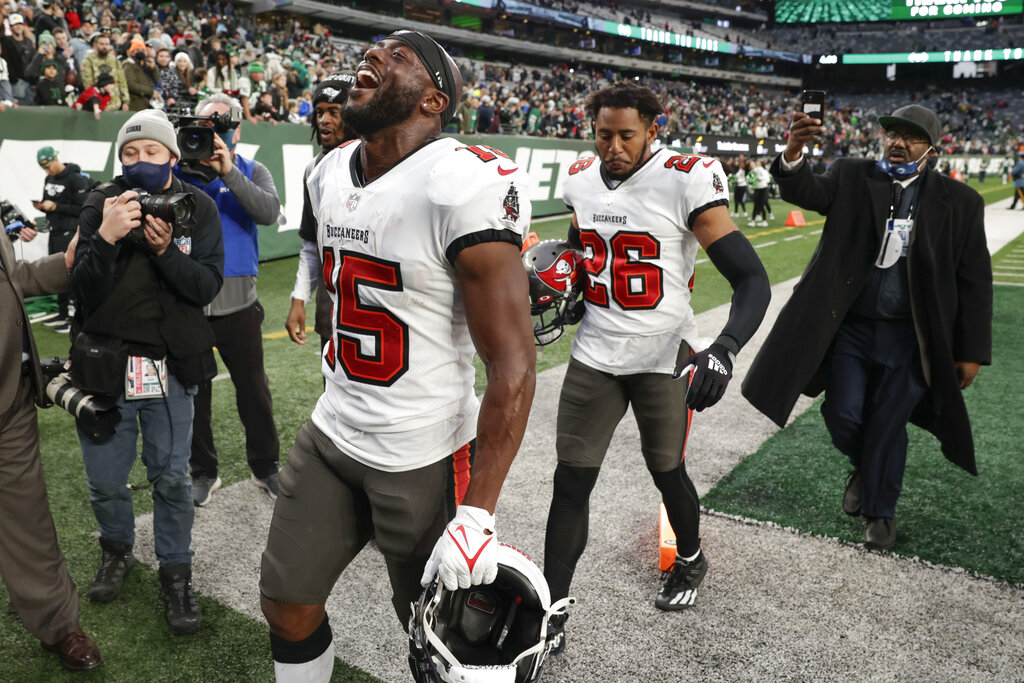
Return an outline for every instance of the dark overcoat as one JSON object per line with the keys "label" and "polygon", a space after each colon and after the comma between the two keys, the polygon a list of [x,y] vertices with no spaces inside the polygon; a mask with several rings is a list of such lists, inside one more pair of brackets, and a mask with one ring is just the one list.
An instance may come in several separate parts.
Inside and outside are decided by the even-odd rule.
{"label": "dark overcoat", "polygon": [[[834,336],[874,266],[890,207],[892,181],[868,159],[839,159],[824,174],[815,175],[806,163],[790,175],[783,174],[778,157],[770,168],[784,200],[827,216],[819,244],[743,382],[742,393],[753,405],[779,425],[784,426],[800,393],[816,397],[824,388],[823,363]],[[984,202],[976,190],[928,169],[917,182],[922,182],[908,253],[908,277],[912,313],[928,392],[915,410],[911,421],[938,436],[944,456],[970,473],[977,474],[971,428],[955,369],[955,361],[973,361],[987,366],[991,361],[992,273],[984,229]]]}

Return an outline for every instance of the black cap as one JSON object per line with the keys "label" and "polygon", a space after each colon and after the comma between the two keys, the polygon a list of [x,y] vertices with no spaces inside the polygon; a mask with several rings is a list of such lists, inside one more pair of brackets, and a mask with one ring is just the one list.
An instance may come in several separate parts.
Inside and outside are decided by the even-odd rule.
{"label": "black cap", "polygon": [[347,99],[348,90],[355,84],[355,75],[352,73],[334,73],[327,76],[317,84],[312,97],[312,102],[314,106],[320,102],[324,102],[340,104],[344,104]]}
{"label": "black cap", "polygon": [[904,125],[918,130],[928,137],[929,144],[934,145],[938,142],[940,135],[940,126],[937,115],[931,110],[920,105],[912,104],[897,109],[889,116],[879,116],[879,123],[883,129],[888,130],[895,125]]}

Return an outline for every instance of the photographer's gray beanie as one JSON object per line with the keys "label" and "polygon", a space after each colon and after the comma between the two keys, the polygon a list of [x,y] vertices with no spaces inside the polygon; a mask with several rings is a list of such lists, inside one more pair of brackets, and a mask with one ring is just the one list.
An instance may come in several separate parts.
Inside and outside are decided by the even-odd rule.
{"label": "photographer's gray beanie", "polygon": [[122,148],[128,142],[139,139],[149,139],[157,141],[167,147],[174,156],[180,159],[180,153],[177,143],[177,134],[173,126],[164,112],[159,110],[142,110],[130,117],[120,129],[117,138],[117,156],[119,160]]}

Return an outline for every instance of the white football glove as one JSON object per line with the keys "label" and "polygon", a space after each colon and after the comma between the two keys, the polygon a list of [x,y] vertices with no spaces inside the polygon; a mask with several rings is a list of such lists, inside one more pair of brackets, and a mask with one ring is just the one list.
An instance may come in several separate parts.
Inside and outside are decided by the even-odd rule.
{"label": "white football glove", "polygon": [[465,505],[459,505],[453,520],[449,523],[437,542],[425,567],[420,584],[426,588],[437,575],[448,590],[465,589],[472,585],[487,584],[495,580],[498,569],[498,543],[494,529],[494,516],[483,509]]}

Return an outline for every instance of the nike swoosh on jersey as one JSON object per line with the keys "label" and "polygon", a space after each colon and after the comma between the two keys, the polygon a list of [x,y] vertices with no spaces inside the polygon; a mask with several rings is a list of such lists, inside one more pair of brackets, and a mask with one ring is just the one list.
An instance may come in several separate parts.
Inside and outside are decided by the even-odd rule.
{"label": "nike swoosh on jersey", "polygon": [[472,557],[468,555],[469,547],[468,537],[462,524],[454,530],[461,533],[465,546],[464,548],[462,543],[460,543],[458,538],[453,534],[451,530],[447,530],[449,535],[455,543],[460,552],[463,556],[471,573],[482,552],[491,541],[493,536],[488,537]]}
{"label": "nike swoosh on jersey", "polygon": [[715,160],[711,160],[706,162],[701,162],[705,168],[708,168],[713,165],[714,161]]}
{"label": "nike swoosh on jersey", "polygon": [[510,169],[505,169],[499,166],[497,169],[498,175],[504,176],[508,175],[518,170],[518,166]]}

